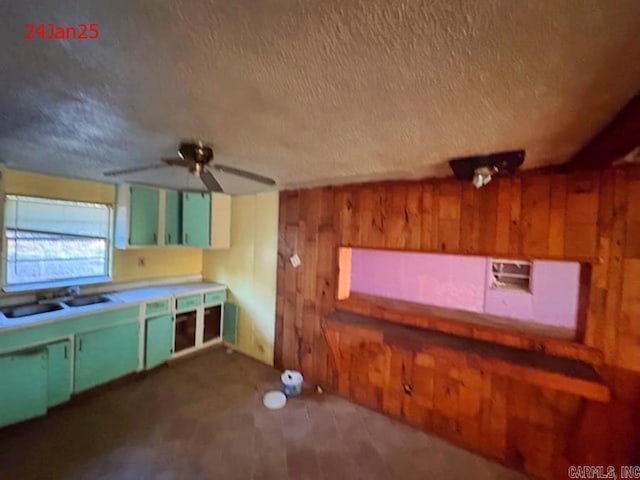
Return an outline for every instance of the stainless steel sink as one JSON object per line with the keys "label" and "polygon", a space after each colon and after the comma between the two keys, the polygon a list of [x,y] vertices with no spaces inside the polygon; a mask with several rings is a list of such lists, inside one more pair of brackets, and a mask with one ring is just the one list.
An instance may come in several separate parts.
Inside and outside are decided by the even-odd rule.
{"label": "stainless steel sink", "polygon": [[48,312],[55,311],[63,309],[63,306],[59,304],[32,304],[28,305],[25,305],[13,307],[9,307],[1,310],[5,317],[10,318],[18,318],[40,314]]}
{"label": "stainless steel sink", "polygon": [[64,302],[67,306],[72,307],[76,307],[85,306],[102,303],[106,303],[111,301],[111,299],[105,296],[99,295],[89,295],[91,296],[80,297]]}

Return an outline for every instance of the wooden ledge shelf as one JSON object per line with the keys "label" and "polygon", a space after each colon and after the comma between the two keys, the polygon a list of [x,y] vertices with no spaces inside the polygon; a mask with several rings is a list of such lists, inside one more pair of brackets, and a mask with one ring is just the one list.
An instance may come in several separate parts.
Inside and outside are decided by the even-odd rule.
{"label": "wooden ledge shelf", "polygon": [[424,352],[437,358],[442,357],[461,367],[469,366],[485,371],[523,381],[541,387],[569,393],[600,402],[610,402],[610,390],[596,371],[593,366],[582,361],[560,357],[544,352],[526,350],[434,330],[396,324],[383,319],[342,311],[333,311],[323,319],[323,328],[331,350],[335,352],[339,351],[335,335],[327,335],[328,332],[337,333],[341,345],[346,341],[359,343],[364,342],[375,342],[417,353]]}
{"label": "wooden ledge shelf", "polygon": [[[524,323],[490,315],[426,305],[401,300],[379,297],[352,292],[348,298],[336,302],[337,310],[378,318],[393,323],[446,333],[519,349],[545,352],[554,356],[578,360],[598,367],[603,364],[603,353],[599,350],[582,344],[570,337],[560,329],[528,326],[529,330],[520,328]],[[565,335],[558,336],[559,332]]]}

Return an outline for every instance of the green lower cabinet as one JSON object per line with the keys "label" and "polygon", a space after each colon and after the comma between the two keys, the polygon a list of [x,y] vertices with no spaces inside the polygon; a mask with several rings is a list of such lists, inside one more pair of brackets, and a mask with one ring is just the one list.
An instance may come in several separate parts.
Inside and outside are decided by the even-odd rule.
{"label": "green lower cabinet", "polygon": [[33,350],[0,356],[0,427],[45,414],[47,409],[47,350],[43,349]]}
{"label": "green lower cabinet", "polygon": [[74,392],[79,392],[127,374],[136,371],[138,364],[139,336],[139,323],[132,323],[103,329],[75,336],[75,347]]}
{"label": "green lower cabinet", "polygon": [[47,406],[50,407],[63,403],[69,400],[71,392],[71,367],[70,342],[69,340],[46,345],[48,355],[47,370]]}
{"label": "green lower cabinet", "polygon": [[228,344],[235,345],[237,344],[237,334],[238,312],[238,306],[232,303],[227,302],[224,304],[223,317],[223,341]]}
{"label": "green lower cabinet", "polygon": [[173,342],[173,315],[169,314],[158,317],[147,319],[146,326],[145,351],[145,369],[150,369],[163,363],[171,357]]}

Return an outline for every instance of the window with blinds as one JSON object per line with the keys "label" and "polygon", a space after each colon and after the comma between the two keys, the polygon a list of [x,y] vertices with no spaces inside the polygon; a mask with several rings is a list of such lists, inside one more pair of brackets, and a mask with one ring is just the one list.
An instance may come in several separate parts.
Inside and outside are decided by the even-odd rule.
{"label": "window with blinds", "polygon": [[104,280],[110,274],[110,240],[111,206],[103,204],[66,201],[34,197],[7,195],[5,206],[5,231],[6,235],[5,266],[5,286],[45,283],[67,282],[88,283],[81,281],[97,277],[96,281]]}

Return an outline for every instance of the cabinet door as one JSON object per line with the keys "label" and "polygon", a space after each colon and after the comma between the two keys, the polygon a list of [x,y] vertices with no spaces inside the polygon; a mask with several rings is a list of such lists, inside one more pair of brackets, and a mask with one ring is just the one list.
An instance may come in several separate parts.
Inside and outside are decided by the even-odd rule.
{"label": "cabinet door", "polygon": [[228,344],[235,345],[237,344],[237,334],[238,312],[238,308],[235,304],[226,302],[224,305],[223,322],[223,341]]}
{"label": "cabinet door", "polygon": [[75,362],[74,391],[79,392],[135,371],[138,365],[139,335],[139,327],[138,322],[114,327],[107,328],[76,336],[75,349]]}
{"label": "cabinet door", "polygon": [[216,339],[220,338],[221,334],[222,314],[222,305],[216,305],[205,308],[204,313],[204,321],[203,342],[207,342]]}
{"label": "cabinet door", "polygon": [[153,245],[157,244],[158,221],[159,209],[159,192],[158,190],[141,187],[131,187],[130,192],[130,204],[129,245]]}
{"label": "cabinet door", "polygon": [[150,369],[164,362],[171,356],[173,342],[173,316],[169,314],[153,318],[147,319],[146,326],[145,351],[145,368]]}
{"label": "cabinet door", "polygon": [[191,246],[208,247],[210,243],[210,197],[209,193],[203,192],[182,192],[182,244]]}
{"label": "cabinet door", "polygon": [[165,210],[165,245],[179,245],[181,241],[181,219],[180,194],[176,191],[166,191]]}
{"label": "cabinet door", "polygon": [[190,312],[187,312],[176,315],[175,324],[175,332],[174,351],[179,352],[196,346],[196,328],[197,318],[195,310]]}
{"label": "cabinet door", "polygon": [[48,359],[48,366],[47,370],[48,374],[47,383],[47,405],[50,407],[63,403],[69,400],[71,391],[71,377],[70,352],[69,350],[70,344],[69,340],[47,345]]}
{"label": "cabinet door", "polygon": [[41,415],[45,414],[47,409],[47,352],[45,348],[35,351],[23,352],[7,355],[0,357],[0,427]]}

